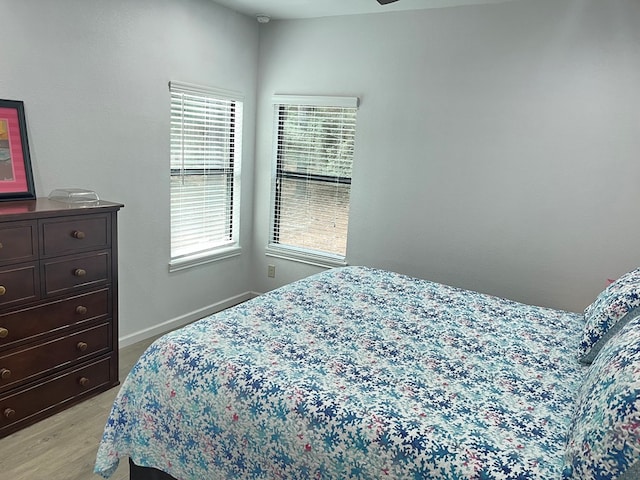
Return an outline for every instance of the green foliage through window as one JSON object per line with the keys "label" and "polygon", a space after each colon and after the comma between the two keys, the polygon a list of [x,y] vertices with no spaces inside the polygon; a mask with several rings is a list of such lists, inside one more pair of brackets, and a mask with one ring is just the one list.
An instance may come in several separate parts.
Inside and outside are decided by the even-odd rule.
{"label": "green foliage through window", "polygon": [[346,250],[356,119],[356,108],[312,105],[283,104],[276,106],[276,172],[274,189],[273,224],[271,244],[290,247],[316,254],[324,254],[345,259]]}

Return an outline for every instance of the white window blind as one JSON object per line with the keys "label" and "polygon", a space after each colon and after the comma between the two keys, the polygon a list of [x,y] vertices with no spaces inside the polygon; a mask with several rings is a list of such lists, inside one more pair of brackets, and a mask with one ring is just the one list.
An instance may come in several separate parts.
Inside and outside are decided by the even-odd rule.
{"label": "white window blind", "polygon": [[241,137],[242,101],[232,93],[185,84],[170,82],[171,110],[170,162],[171,182],[170,190],[171,202],[171,261],[178,262],[195,258],[201,258],[237,244],[239,172]]}
{"label": "white window blind", "polygon": [[275,170],[272,200],[272,224],[270,249],[284,249],[296,256],[316,258],[339,262],[344,261],[346,255],[351,183],[357,108],[357,98],[275,96],[274,100],[275,108]]}

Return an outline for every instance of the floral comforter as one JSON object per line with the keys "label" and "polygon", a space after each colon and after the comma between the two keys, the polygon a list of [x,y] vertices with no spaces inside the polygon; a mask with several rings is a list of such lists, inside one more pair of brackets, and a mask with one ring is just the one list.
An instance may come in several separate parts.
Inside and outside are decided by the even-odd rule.
{"label": "floral comforter", "polygon": [[138,465],[156,467],[179,479],[545,479],[560,478],[568,425],[584,369],[574,360],[584,320],[579,314],[520,304],[512,301],[364,267],[345,267],[324,272],[284,287],[165,335],[149,347],[124,382],[106,424],[94,471],[108,478],[122,458],[131,457]]}

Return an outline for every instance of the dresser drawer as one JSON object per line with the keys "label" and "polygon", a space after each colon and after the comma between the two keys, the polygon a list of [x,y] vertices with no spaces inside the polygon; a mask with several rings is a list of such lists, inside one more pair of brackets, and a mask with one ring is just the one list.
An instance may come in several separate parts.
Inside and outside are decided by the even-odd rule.
{"label": "dresser drawer", "polygon": [[111,358],[106,358],[65,373],[27,389],[21,390],[5,397],[0,396],[0,438],[14,431],[66,407],[95,392],[104,390],[108,386],[115,384],[115,379],[110,379],[111,363]]}
{"label": "dresser drawer", "polygon": [[49,303],[39,306],[20,310],[0,315],[0,350],[4,350],[8,346],[21,341],[34,338],[40,335],[47,334],[63,328],[111,316],[110,305],[111,300],[109,289],[103,289],[98,291],[73,297],[63,300]]}
{"label": "dresser drawer", "polygon": [[38,271],[36,263],[29,263],[3,267],[0,270],[0,308],[27,302],[39,299],[39,292]]}
{"label": "dresser drawer", "polygon": [[38,252],[37,245],[36,222],[15,222],[13,223],[6,223],[0,224],[0,265],[31,261],[37,259]]}
{"label": "dresser drawer", "polygon": [[34,377],[44,374],[53,369],[67,366],[89,356],[106,352],[111,350],[110,325],[106,323],[73,334],[36,345],[11,351],[0,356],[0,391],[27,381]]}
{"label": "dresser drawer", "polygon": [[91,287],[106,284],[110,281],[110,265],[111,259],[109,250],[82,255],[53,259],[46,261],[42,261],[42,270],[43,296],[50,296],[68,292],[72,290],[87,287]]}
{"label": "dresser drawer", "polygon": [[51,219],[41,220],[40,226],[41,230],[41,252],[43,257],[55,256],[90,250],[102,249],[110,246],[111,231],[110,216],[105,214],[87,216],[67,217],[63,219]]}

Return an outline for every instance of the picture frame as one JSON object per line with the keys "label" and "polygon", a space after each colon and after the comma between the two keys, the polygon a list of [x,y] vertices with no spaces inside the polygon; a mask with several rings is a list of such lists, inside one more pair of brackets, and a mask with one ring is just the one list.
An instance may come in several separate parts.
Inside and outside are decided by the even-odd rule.
{"label": "picture frame", "polygon": [[0,99],[0,201],[36,199],[27,134],[24,106],[23,101]]}

